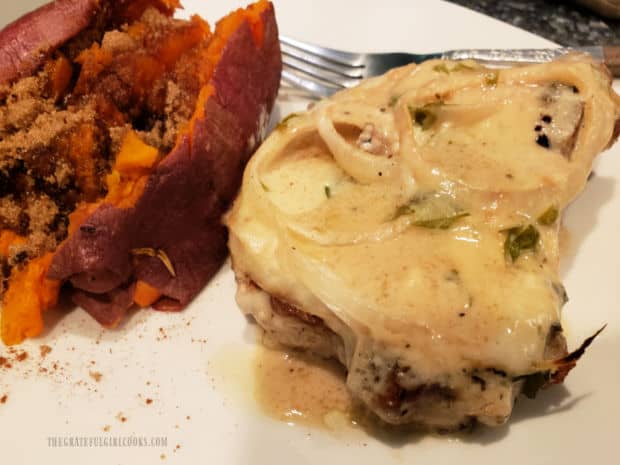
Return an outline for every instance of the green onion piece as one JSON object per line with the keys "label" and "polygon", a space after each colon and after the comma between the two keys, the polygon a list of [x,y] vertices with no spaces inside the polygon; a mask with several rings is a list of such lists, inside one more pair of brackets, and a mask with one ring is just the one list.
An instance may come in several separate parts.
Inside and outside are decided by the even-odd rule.
{"label": "green onion piece", "polygon": [[455,222],[459,219],[470,215],[468,212],[460,212],[462,213],[457,213],[451,216],[446,217],[427,220],[418,220],[414,221],[414,225],[431,229],[448,229]]}
{"label": "green onion piece", "polygon": [[412,225],[433,229],[447,229],[459,219],[469,215],[469,213],[464,211],[455,203],[452,197],[446,194],[435,192],[418,193],[407,203],[398,207],[391,220],[393,220],[405,215],[414,215]]}
{"label": "green onion piece", "polygon": [[324,188],[324,192],[327,199],[331,198],[331,190],[329,185],[325,185]]}
{"label": "green onion piece", "polygon": [[398,207],[395,212],[391,219],[392,220],[394,220],[402,216],[403,216],[415,213],[415,211],[411,206],[410,204],[406,204]]}
{"label": "green onion piece", "polygon": [[276,128],[277,129],[287,129],[289,125],[288,123],[293,119],[300,116],[300,114],[298,113],[293,112],[288,115],[279,122]]}
{"label": "green onion piece", "polygon": [[450,71],[448,69],[445,63],[441,63],[434,66],[433,69],[434,71],[442,73],[449,74]]}
{"label": "green onion piece", "polygon": [[550,206],[545,212],[540,215],[537,219],[538,224],[546,226],[553,225],[558,218],[559,214],[558,208],[554,206]]}
{"label": "green onion piece", "polygon": [[473,66],[460,61],[453,67],[452,71],[454,72],[455,71],[473,70],[477,69]]}
{"label": "green onion piece", "polygon": [[492,71],[484,75],[485,84],[490,87],[494,87],[497,85],[499,77],[499,71]]}
{"label": "green onion piece", "polygon": [[263,182],[262,181],[260,182],[262,189],[266,192],[270,192],[270,190],[267,185]]}
{"label": "green onion piece", "polygon": [[535,250],[537,246],[540,235],[537,229],[533,225],[529,225],[526,227],[522,227],[522,226],[511,228],[505,231],[507,234],[504,244],[504,249],[506,257],[511,259],[512,262],[516,261],[524,250]]}

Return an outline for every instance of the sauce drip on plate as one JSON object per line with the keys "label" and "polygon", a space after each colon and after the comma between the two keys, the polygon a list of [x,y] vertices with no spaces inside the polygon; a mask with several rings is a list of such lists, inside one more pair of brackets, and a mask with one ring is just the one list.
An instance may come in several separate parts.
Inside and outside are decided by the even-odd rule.
{"label": "sauce drip on plate", "polygon": [[281,351],[261,347],[257,352],[254,366],[255,376],[255,397],[262,410],[270,416],[288,423],[335,429],[346,423],[351,424],[350,413],[352,409],[352,400],[344,382],[345,374],[341,366],[334,362],[291,351]]}

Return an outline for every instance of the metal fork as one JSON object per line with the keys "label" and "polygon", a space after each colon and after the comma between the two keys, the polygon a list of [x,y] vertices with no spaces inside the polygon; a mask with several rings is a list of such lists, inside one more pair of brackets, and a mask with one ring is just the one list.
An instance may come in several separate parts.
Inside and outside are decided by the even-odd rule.
{"label": "metal fork", "polygon": [[493,49],[459,50],[422,54],[400,53],[355,53],[323,47],[286,37],[280,35],[280,40],[284,66],[282,79],[293,86],[303,89],[318,97],[327,97],[340,90],[353,87],[363,79],[383,74],[391,68],[411,63],[418,63],[431,59],[444,59],[457,60],[472,59],[488,64],[503,66],[532,63],[540,63],[550,61],[567,53],[575,51],[589,53],[596,59],[605,62],[615,76],[620,76],[620,46],[601,46],[543,49],[521,49],[503,50]]}

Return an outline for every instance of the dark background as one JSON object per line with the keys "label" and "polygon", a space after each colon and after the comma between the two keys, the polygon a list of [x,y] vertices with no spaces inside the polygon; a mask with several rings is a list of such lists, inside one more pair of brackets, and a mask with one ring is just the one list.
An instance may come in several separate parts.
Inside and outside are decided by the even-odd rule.
{"label": "dark background", "polygon": [[561,45],[567,46],[613,44],[620,44],[620,20],[608,19],[587,8],[570,1],[548,0],[449,0],[449,1],[485,14],[551,40]]}

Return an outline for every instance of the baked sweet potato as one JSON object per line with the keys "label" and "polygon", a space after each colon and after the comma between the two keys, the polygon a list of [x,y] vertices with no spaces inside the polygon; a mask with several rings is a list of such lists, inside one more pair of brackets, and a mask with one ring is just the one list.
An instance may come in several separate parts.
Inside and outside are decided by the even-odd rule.
{"label": "baked sweet potato", "polygon": [[171,19],[178,0],[59,0],[21,18],[0,32],[0,255],[3,277],[1,336],[4,344],[15,344],[42,331],[42,311],[55,304],[61,288],[104,326],[114,327],[132,305],[175,311],[184,308],[216,272],[226,256],[226,232],[219,219],[237,192],[245,163],[261,139],[279,87],[281,59],[273,5],[264,0],[234,12],[218,22],[214,30],[198,16],[186,21]]}

